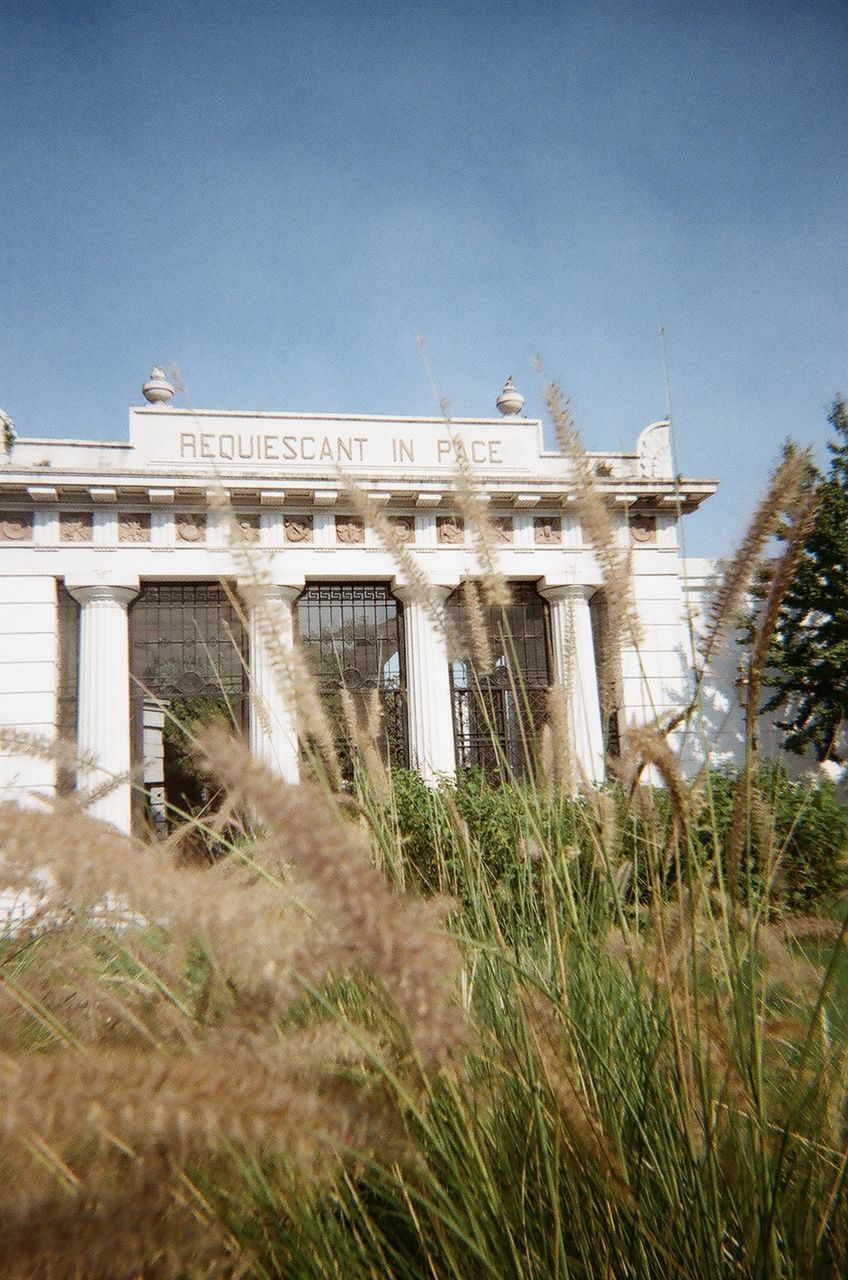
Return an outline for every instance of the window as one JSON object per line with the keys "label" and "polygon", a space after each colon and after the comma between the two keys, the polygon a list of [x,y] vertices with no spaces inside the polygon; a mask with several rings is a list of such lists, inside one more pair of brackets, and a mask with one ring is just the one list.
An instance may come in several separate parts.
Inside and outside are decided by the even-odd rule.
{"label": "window", "polygon": [[209,782],[198,769],[189,738],[180,727],[216,717],[241,730],[245,725],[247,708],[247,643],[240,617],[222,585],[207,582],[169,583],[145,582],[130,610],[131,729],[134,761],[142,764],[146,817],[162,835],[168,830],[170,809],[194,813],[210,804]]}
{"label": "window", "polygon": [[458,588],[447,600],[451,644],[454,649],[450,668],[457,764],[458,768],[481,767],[490,777],[523,776],[532,760],[537,732],[545,718],[546,690],[550,682],[547,604],[531,583],[511,583],[511,603],[506,609],[483,607],[485,629],[491,653],[491,670],[480,671],[480,658],[475,651],[463,588]]}
{"label": "window", "polygon": [[348,778],[353,774],[339,691],[344,687],[352,696],[360,718],[364,713],[369,697],[378,696],[383,711],[379,747],[387,763],[405,766],[408,760],[402,608],[384,584],[309,584],[297,603],[297,625],[301,642],[308,655],[337,730],[343,765]]}
{"label": "window", "polygon": [[[80,606],[61,581],[57,581],[58,678],[57,731],[62,740],[72,746],[76,746],[78,741],[78,706]],[[75,768],[71,765],[61,765],[57,771],[56,785],[59,795],[68,795],[75,790],[77,781]]]}
{"label": "window", "polygon": [[619,655],[614,651],[610,637],[609,607],[606,592],[603,588],[594,593],[590,601],[590,610],[602,724],[604,748],[607,756],[620,757],[619,709],[622,702]]}

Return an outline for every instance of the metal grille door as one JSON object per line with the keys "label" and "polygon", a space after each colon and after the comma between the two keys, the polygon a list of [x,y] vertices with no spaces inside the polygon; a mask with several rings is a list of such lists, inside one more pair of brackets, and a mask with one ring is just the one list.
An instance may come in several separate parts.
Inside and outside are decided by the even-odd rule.
{"label": "metal grille door", "polygon": [[297,621],[300,641],[310,656],[319,685],[338,728],[344,763],[349,774],[353,766],[343,745],[346,739],[339,695],[341,688],[347,688],[362,715],[367,700],[375,690],[382,706],[381,750],[385,759],[392,764],[406,766],[408,760],[402,608],[384,584],[310,584],[303,592],[297,604]]}

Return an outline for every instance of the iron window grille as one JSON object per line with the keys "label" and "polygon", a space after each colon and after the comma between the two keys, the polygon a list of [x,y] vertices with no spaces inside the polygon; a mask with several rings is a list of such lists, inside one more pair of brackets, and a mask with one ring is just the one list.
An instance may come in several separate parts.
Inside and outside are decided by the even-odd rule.
{"label": "iron window grille", "polygon": [[341,693],[344,688],[350,695],[360,723],[364,724],[370,699],[378,698],[382,715],[378,745],[385,762],[398,766],[408,766],[408,739],[402,607],[384,584],[335,584],[315,583],[307,586],[297,602],[297,627],[301,644],[308,655],[336,732],[344,773],[350,779],[354,771],[349,729],[345,722]]}
{"label": "iron window grille", "polygon": [[[57,580],[58,687],[57,708],[57,731],[60,738],[68,745],[76,747],[78,743],[78,717],[80,604],[70,593],[61,581]],[[68,795],[77,788],[77,770],[72,764],[62,764],[57,769],[56,784],[59,795]]]}
{"label": "iron window grille", "polygon": [[453,592],[446,603],[452,647],[450,670],[457,768],[479,767],[492,779],[525,777],[534,757],[537,736],[546,716],[546,691],[550,683],[550,649],[548,607],[532,583],[511,583],[511,602],[506,608],[482,607],[486,634],[492,664],[489,671],[480,670],[462,587]]}
{"label": "iron window grille", "polygon": [[165,828],[169,806],[192,810],[205,802],[206,785],[192,770],[185,738],[180,736],[180,724],[214,716],[223,719],[240,732],[246,727],[248,700],[248,640],[238,612],[224,588],[216,582],[144,582],[130,610],[131,731],[134,763],[142,765],[147,814],[158,828]]}

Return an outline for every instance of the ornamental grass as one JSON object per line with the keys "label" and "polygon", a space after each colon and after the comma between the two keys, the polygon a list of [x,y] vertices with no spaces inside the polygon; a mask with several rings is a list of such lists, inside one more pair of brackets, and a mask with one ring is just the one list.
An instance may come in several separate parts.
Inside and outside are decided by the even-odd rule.
{"label": "ornamental grass", "polygon": [[[378,709],[343,701],[353,782],[341,788],[337,750],[300,658],[281,645],[279,665],[319,781],[287,786],[219,727],[191,731],[196,752],[219,794],[217,812],[185,821],[213,854],[204,865],[180,856],[185,830],[164,841],[122,836],[85,814],[85,796],[59,799],[39,811],[0,806],[2,878],[38,904],[0,942],[0,1273],[4,1280],[192,1280],[196,1277],[437,1280],[700,1277],[840,1277],[848,1264],[848,983],[844,857],[848,821],[832,790],[792,784],[758,763],[753,733],[742,771],[685,776],[676,753],[681,723],[647,725],[625,736],[616,779],[600,790],[577,786],[562,689],[549,695],[549,720],[520,783],[471,774],[434,790],[406,771],[388,770],[376,751]],[[484,607],[506,589],[487,559],[496,543],[469,479],[463,497],[481,552]],[[749,562],[722,583],[703,649],[706,664],[745,591]],[[632,606],[625,592],[611,612],[612,643],[633,642]],[[581,498],[599,540],[611,538],[599,493]],[[613,587],[624,569],[612,540],[597,553]],[[550,400],[577,464],[580,446],[555,391]],[[760,512],[746,546],[763,549],[767,519]],[[686,722],[697,726],[697,689]],[[785,509],[786,475],[776,479]]]}

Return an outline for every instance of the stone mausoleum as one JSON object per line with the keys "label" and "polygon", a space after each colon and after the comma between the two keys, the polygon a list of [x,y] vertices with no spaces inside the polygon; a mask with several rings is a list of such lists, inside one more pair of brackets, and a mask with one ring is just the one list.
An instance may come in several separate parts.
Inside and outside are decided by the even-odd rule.
{"label": "stone mausoleum", "polygon": [[[107,775],[133,777],[93,802],[93,811],[125,831],[142,819],[159,823],[179,787],[179,761],[170,758],[169,711],[205,701],[220,706],[286,780],[298,778],[299,756],[292,720],[276,686],[255,592],[238,607],[245,552],[233,548],[224,492],[244,546],[256,549],[280,623],[278,644],[299,637],[328,700],[344,685],[358,698],[375,690],[383,705],[382,750],[432,781],[472,764],[488,767],[493,750],[519,774],[550,683],[565,683],[573,748],[584,776],[598,782],[621,727],[681,705],[691,681],[690,603],[678,541],[679,521],[716,490],[714,480],[674,478],[667,422],[646,425],[630,452],[590,453],[595,482],[612,501],[616,536],[628,551],[644,640],[638,653],[625,651],[614,681],[599,682],[596,656],[603,641],[605,603],[599,566],[580,525],[570,461],[544,447],[541,421],[522,416],[523,400],[509,379],[497,401],[498,416],[464,419],[198,410],[172,406],[173,389],[157,368],[143,388],[146,404],[130,410],[128,440],[7,439],[0,457],[0,723],[17,733],[68,738]],[[500,568],[513,589],[505,627],[499,610],[486,615],[494,661],[489,672],[477,672],[472,652],[448,653],[444,632],[348,496],[351,482],[382,512],[463,635],[463,581],[480,573],[458,478],[458,458],[466,464],[498,539]],[[0,757],[0,796],[25,801],[77,785],[73,772],[29,755],[8,739]]]}

